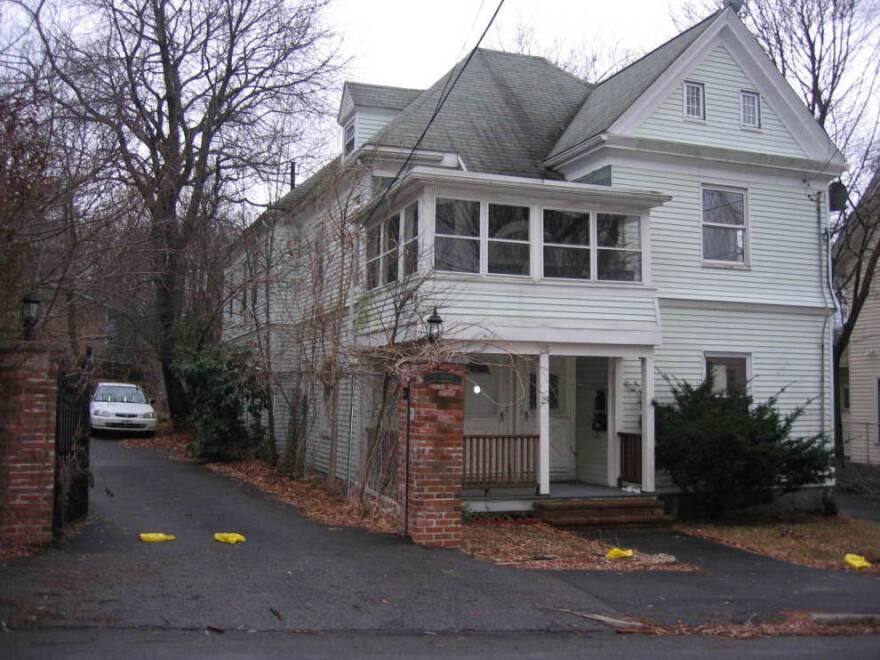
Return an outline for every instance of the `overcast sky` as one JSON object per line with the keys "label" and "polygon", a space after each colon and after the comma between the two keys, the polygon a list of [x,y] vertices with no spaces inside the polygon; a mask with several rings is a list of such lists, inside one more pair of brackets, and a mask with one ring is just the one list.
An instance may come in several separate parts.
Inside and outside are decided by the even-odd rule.
{"label": "overcast sky", "polygon": [[[336,0],[327,17],[341,39],[343,53],[352,59],[346,78],[356,81],[407,87],[425,88],[440,77],[474,45],[498,4],[497,0]],[[659,45],[678,33],[670,17],[670,5],[679,4],[673,0],[507,0],[483,45],[510,49],[518,26],[530,26],[537,40],[548,49],[559,43],[565,49],[615,48],[641,54]]]}

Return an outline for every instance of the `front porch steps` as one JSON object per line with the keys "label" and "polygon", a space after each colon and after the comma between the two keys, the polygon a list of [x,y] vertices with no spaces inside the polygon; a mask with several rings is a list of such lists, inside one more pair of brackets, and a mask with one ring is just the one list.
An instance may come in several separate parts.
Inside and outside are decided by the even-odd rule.
{"label": "front porch steps", "polygon": [[607,498],[546,499],[534,502],[534,510],[537,517],[546,522],[558,526],[590,525],[601,526],[660,524],[671,522],[673,517],[666,513],[662,502],[652,495],[620,498]]}

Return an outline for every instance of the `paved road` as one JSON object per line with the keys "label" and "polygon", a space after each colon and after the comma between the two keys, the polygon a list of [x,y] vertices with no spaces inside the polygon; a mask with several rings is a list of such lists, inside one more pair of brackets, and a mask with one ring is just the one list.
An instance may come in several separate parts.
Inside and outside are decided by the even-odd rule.
{"label": "paved road", "polygon": [[[600,648],[611,657],[657,655],[735,655],[819,657],[841,647],[856,657],[867,657],[880,643],[876,638],[782,639],[746,643],[702,638],[661,639],[618,635],[583,620],[547,608],[653,616],[658,619],[768,616],[780,609],[880,609],[880,580],[866,576],[799,569],[775,562],[773,578],[763,583],[756,572],[754,595],[737,591],[735,608],[723,605],[727,578],[688,574],[631,574],[529,571],[484,564],[454,550],[425,550],[397,537],[323,526],[299,517],[291,507],[268,499],[250,487],[148,450],[125,449],[113,441],[92,442],[95,477],[90,522],[78,538],[31,558],[0,567],[0,618],[12,632],[0,633],[0,649],[11,649],[13,657],[120,657],[123,647],[130,657],[272,656],[291,648],[309,657],[434,657],[508,657],[518,652],[535,657],[568,656]],[[247,544],[226,547],[211,540],[215,531],[240,531],[248,536]],[[164,531],[178,535],[175,543],[143,544],[136,539],[140,531]],[[224,629],[226,634],[205,633],[207,625]],[[668,549],[668,542],[657,536],[654,542]]]}

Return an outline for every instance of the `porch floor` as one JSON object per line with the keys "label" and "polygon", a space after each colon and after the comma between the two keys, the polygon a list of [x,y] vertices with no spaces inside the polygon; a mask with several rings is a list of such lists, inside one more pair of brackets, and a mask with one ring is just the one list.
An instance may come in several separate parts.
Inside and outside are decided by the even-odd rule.
{"label": "porch floor", "polygon": [[546,500],[595,498],[619,498],[644,497],[644,494],[625,492],[621,489],[572,481],[551,482],[549,495],[537,495],[534,487],[498,487],[489,489],[488,494],[481,488],[472,488],[464,489],[462,496],[466,510],[473,512],[515,512],[532,510],[534,502]]}

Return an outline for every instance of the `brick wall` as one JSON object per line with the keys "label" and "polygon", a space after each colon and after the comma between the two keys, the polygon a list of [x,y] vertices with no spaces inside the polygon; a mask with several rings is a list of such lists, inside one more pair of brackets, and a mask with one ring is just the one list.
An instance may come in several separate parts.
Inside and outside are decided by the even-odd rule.
{"label": "brick wall", "polygon": [[[411,380],[409,391],[409,406],[405,396],[400,399],[400,443],[402,459],[399,464],[401,483],[399,494],[403,498],[407,533],[415,543],[427,546],[456,547],[460,545],[462,532],[461,501],[463,466],[463,447],[462,432],[464,416],[464,369],[461,365],[443,364]],[[406,453],[407,441],[409,448],[409,459],[407,471]],[[407,430],[407,412],[410,424]]]}
{"label": "brick wall", "polygon": [[55,412],[60,355],[42,344],[33,342],[0,343],[0,543],[11,545],[25,545],[45,544],[52,540]]}

